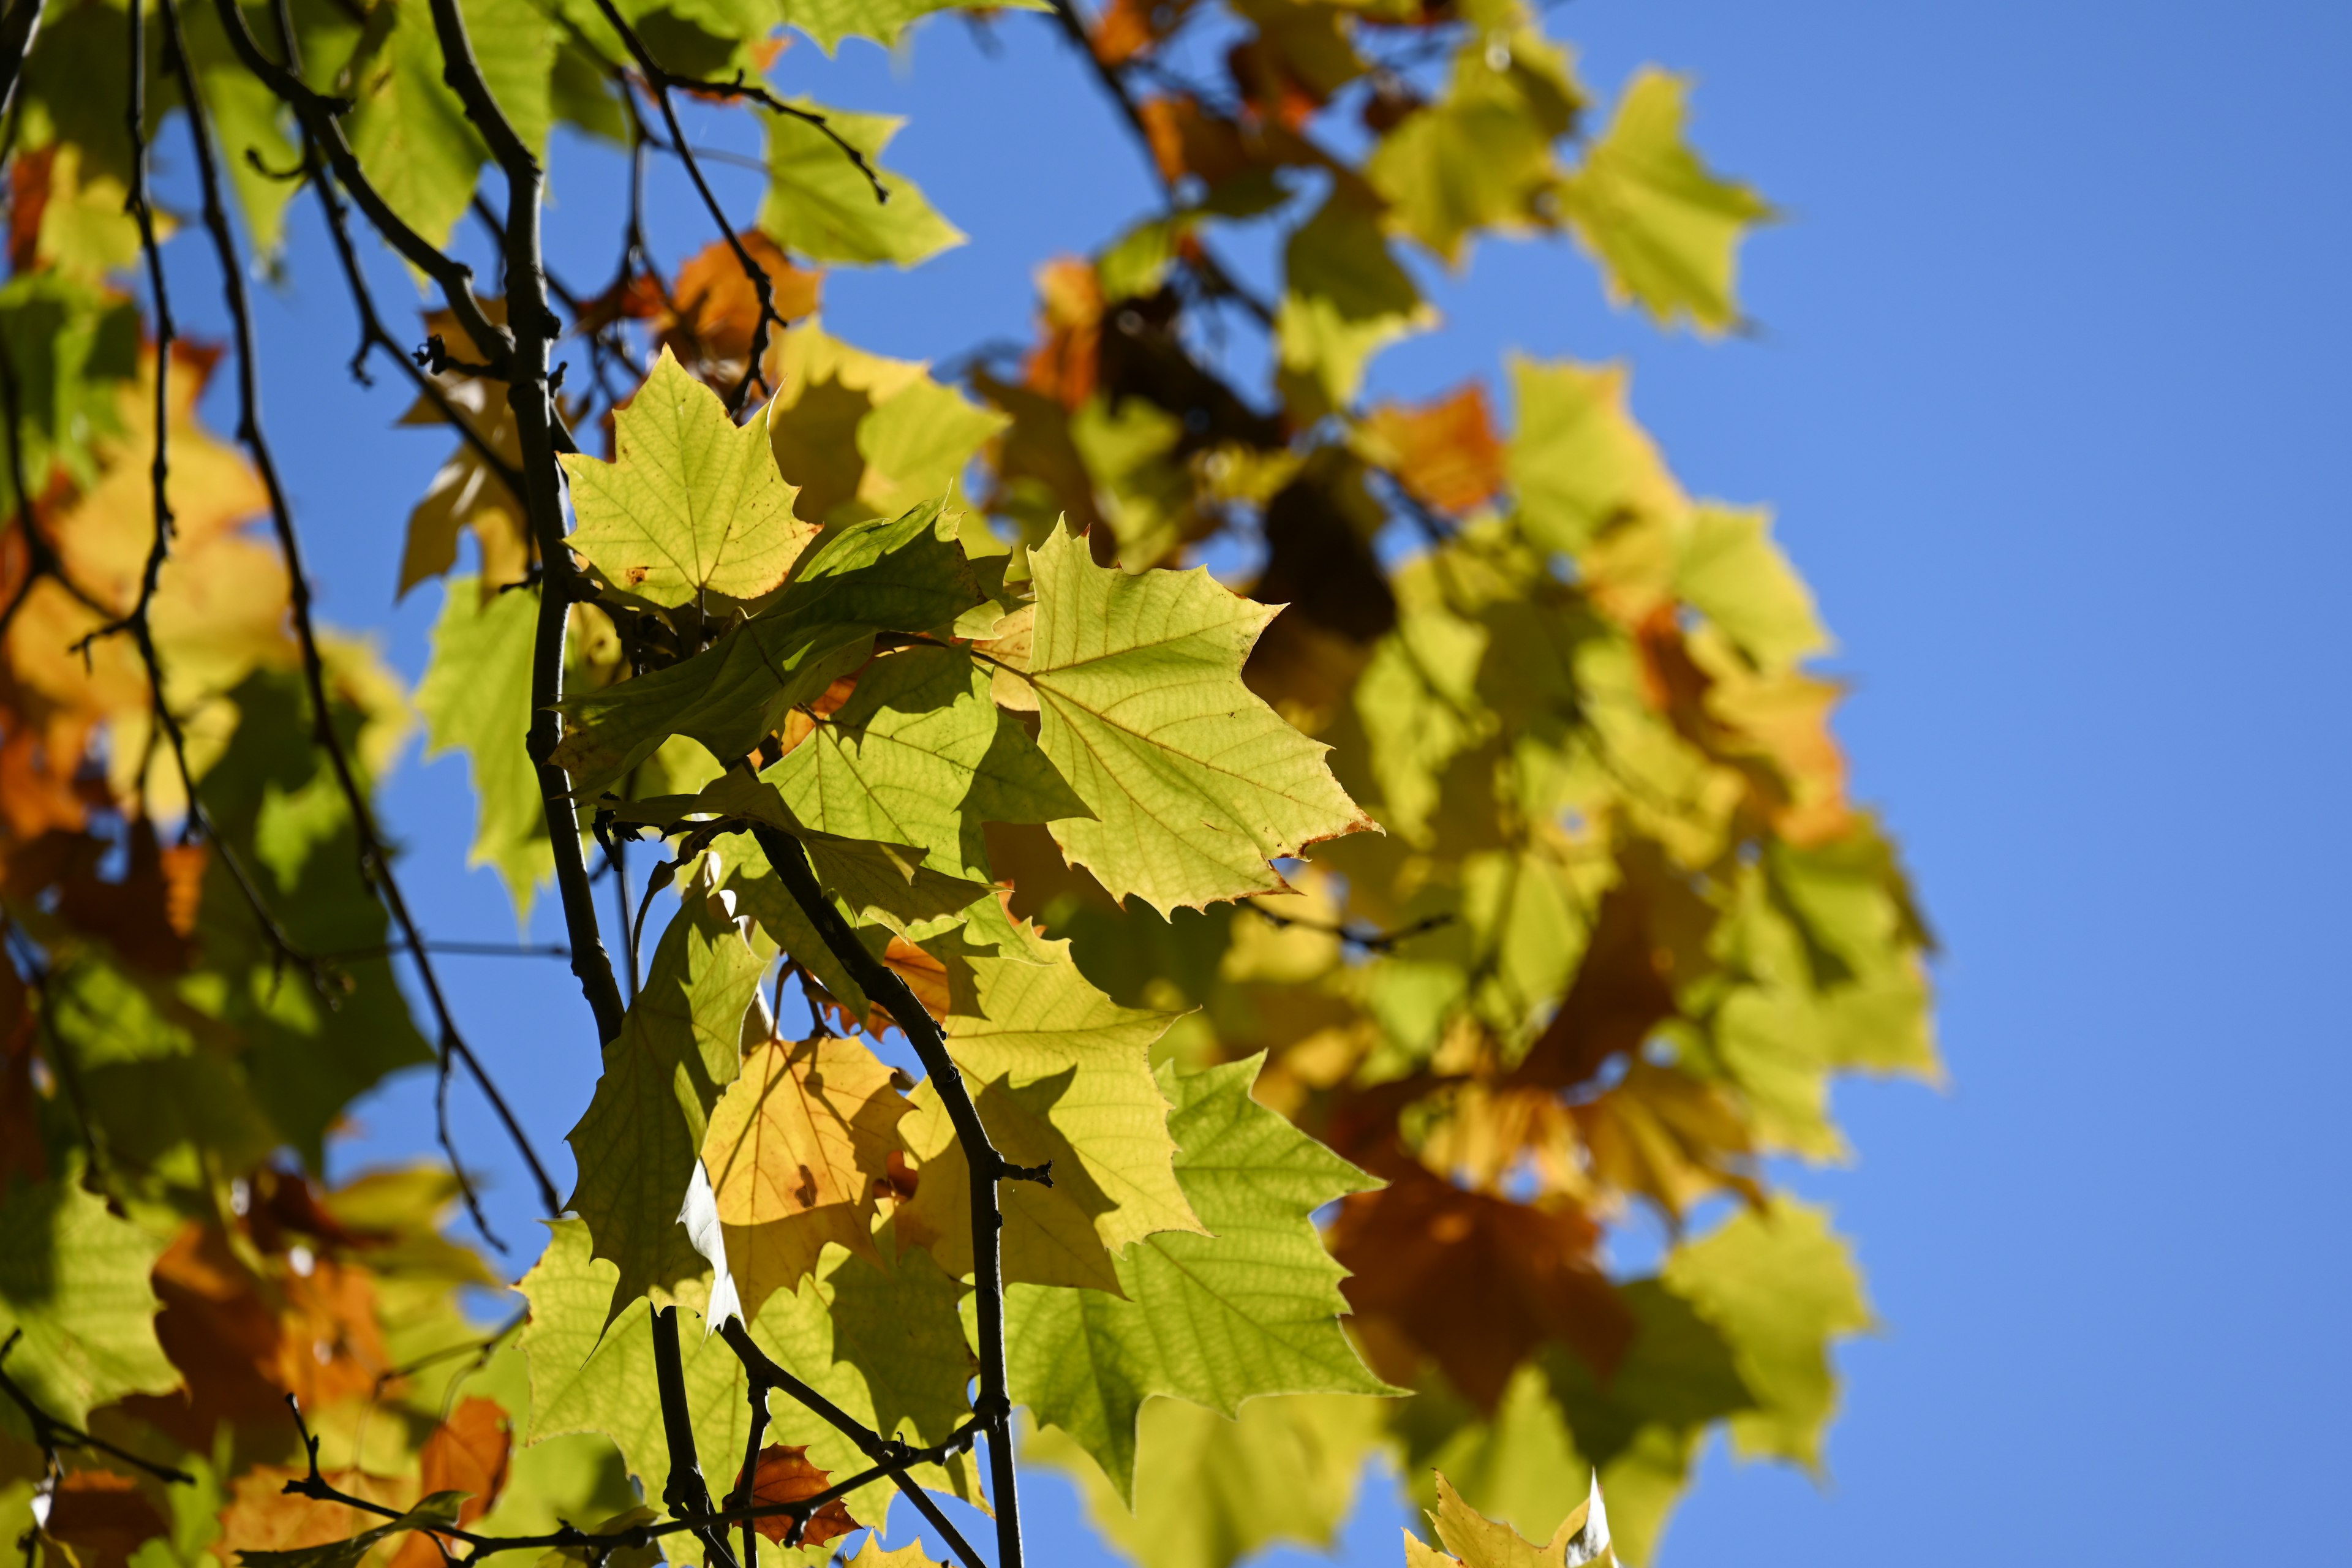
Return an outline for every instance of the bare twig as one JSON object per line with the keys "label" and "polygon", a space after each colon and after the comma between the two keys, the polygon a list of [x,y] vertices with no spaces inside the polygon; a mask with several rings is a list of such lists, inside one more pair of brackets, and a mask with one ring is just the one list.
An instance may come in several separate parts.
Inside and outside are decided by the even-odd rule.
{"label": "bare twig", "polygon": [[511,350],[512,340],[505,330],[491,322],[471,289],[472,269],[429,243],[394,211],[365,174],[341,126],[340,118],[352,106],[323,96],[308,86],[293,68],[270,61],[253,37],[239,0],[215,0],[222,26],[244,67],[294,111],[308,138],[324,151],[333,172],[376,229],[394,249],[439,285],[452,310],[486,356],[498,363]]}
{"label": "bare twig", "polygon": [[194,1485],[194,1479],[183,1471],[147,1459],[51,1415],[4,1371],[5,1359],[22,1338],[24,1331],[18,1327],[0,1345],[0,1391],[17,1405],[32,1429],[33,1442],[53,1458],[59,1448],[85,1449],[101,1453],[134,1467],[167,1483]]}
{"label": "bare twig", "polygon": [[1276,913],[1254,900],[1244,900],[1241,906],[1277,929],[1297,929],[1332,935],[1346,944],[1371,953],[1387,953],[1412,937],[1453,923],[1457,917],[1450,910],[1433,914],[1390,931],[1370,931],[1343,922],[1327,922]]}

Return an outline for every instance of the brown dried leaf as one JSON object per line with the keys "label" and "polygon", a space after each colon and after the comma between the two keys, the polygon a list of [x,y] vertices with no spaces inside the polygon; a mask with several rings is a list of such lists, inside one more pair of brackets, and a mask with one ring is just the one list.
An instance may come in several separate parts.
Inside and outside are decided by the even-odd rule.
{"label": "brown dried leaf", "polygon": [[[770,1505],[793,1502],[815,1496],[825,1489],[830,1473],[806,1461],[806,1446],[771,1445],[760,1452],[750,1489],[752,1503]],[[862,1527],[848,1513],[841,1499],[825,1502],[809,1517],[798,1538],[800,1546],[819,1546]],[[759,1533],[772,1542],[784,1543],[791,1531],[792,1517],[783,1513],[758,1518],[753,1524]]]}

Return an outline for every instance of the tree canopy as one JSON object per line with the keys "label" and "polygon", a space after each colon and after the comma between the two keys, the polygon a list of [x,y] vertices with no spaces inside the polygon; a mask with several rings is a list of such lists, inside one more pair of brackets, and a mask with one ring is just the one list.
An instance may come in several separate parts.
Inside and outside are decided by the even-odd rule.
{"label": "tree canopy", "polygon": [[[1069,1471],[1107,1538],[1149,1568],[1223,1568],[1276,1540],[1330,1541],[1371,1453],[1393,1455],[1444,1550],[1407,1537],[1408,1564],[1648,1562],[1703,1440],[1818,1469],[1836,1400],[1832,1347],[1872,1321],[1848,1244],[1775,1173],[1844,1153],[1829,1090],[1846,1073],[1934,1074],[1925,928],[1891,841],[1847,790],[1822,621],[1761,510],[1691,496],[1635,418],[1624,365],[1517,359],[1426,402],[1367,394],[1381,350],[1441,326],[1414,277],[1497,242],[1571,237],[1612,298],[1671,331],[1736,331],[1739,247],[1773,209],[1687,141],[1687,83],[1654,68],[1600,94],[1524,0],[1119,0],[965,8],[971,26],[1055,28],[1158,174],[1158,205],[1088,256],[1040,258],[1034,341],[901,362],[830,336],[819,311],[828,268],[913,266],[959,242],[954,190],[925,194],[888,163],[895,120],[779,94],[768,79],[783,38],[898,44],[941,0],[16,0],[0,16],[9,258],[0,293],[0,1524],[34,1561],[88,1568],[410,1568],[514,1553],[591,1564],[925,1563],[919,1528],[968,1566],[1020,1564],[1019,1463]],[[438,430],[448,457],[412,510],[395,595],[440,594],[430,663],[412,692],[362,635],[314,617],[304,538],[341,520],[289,500],[260,405],[252,278],[283,267],[293,204],[312,206],[388,422]],[[443,988],[374,793],[417,727],[469,770],[476,863],[496,868],[519,921],[551,895],[584,1005],[550,1030],[602,1065],[561,1158],[533,1148],[504,1096],[525,1047],[471,1030]],[[441,1160],[330,1183],[324,1152],[356,1100],[405,1072],[437,1074]],[[446,1107],[485,1096],[549,1220],[520,1280],[465,1238],[492,1237]],[[630,184],[612,252],[560,254],[544,233],[548,163],[600,146]],[[727,210],[683,118],[724,112],[759,138],[767,193],[751,215]],[[167,250],[202,257],[225,292],[226,342],[177,328]],[[709,220],[708,242],[659,254],[643,216],[648,178],[683,181]],[[1668,1238],[1646,1274],[1612,1262],[1610,1238],[1643,1215]],[[379,245],[429,294],[422,321],[370,283]],[[165,210],[152,170],[184,153],[188,210]],[[457,258],[462,225],[492,237],[495,280]],[[234,388],[231,429],[198,412],[216,377]]]}

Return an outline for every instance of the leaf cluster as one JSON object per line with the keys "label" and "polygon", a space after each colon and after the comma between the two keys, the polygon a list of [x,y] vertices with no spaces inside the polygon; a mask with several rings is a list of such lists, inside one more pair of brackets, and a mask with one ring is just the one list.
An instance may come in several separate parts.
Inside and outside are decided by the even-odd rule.
{"label": "leaf cluster", "polygon": [[[1623,366],[1524,361],[1419,403],[1368,396],[1374,357],[1438,321],[1422,280],[1496,241],[1568,236],[1616,298],[1668,329],[1738,330],[1737,250],[1770,207],[1691,149],[1683,80],[1645,69],[1602,105],[1521,0],[1128,0],[975,23],[1059,27],[1150,166],[1159,202],[1096,252],[1041,267],[1036,341],[940,372],[845,343],[818,319],[826,267],[919,264],[962,237],[884,157],[898,122],[771,91],[780,30],[894,45],[934,0],[22,0],[0,18],[10,250],[0,310],[6,445],[0,647],[0,1523],[79,1568],[243,1561],[262,1568],[423,1568],[454,1556],[784,1568],[864,1530],[864,1568],[921,1561],[880,1544],[902,1496],[968,1564],[982,1561],[939,1499],[991,1510],[1000,1568],[1022,1557],[1014,1449],[1076,1474],[1107,1534],[1151,1568],[1220,1568],[1280,1538],[1328,1542],[1373,1451],[1433,1480],[1432,1564],[1648,1560],[1704,1436],[1816,1469],[1836,1397],[1829,1349],[1870,1322],[1858,1271],[1823,1213],[1774,1189],[1772,1160],[1843,1157],[1829,1091],[1842,1073],[1935,1073],[1923,925],[1891,841],[1848,793],[1816,609],[1761,511],[1690,496],[1633,415]],[[314,624],[298,526],[260,418],[247,271],[281,251],[292,203],[315,202],[359,330],[354,374],[389,367],[449,453],[411,512],[396,594],[442,583],[431,661],[412,699],[365,644]],[[372,795],[415,720],[473,778],[476,862],[497,869],[520,924],[551,880],[602,1073],[569,1138],[578,1180],[556,1188],[446,998]],[[513,1319],[487,1335],[462,1295],[507,1278],[442,1229],[462,1204],[492,1245],[446,1116],[460,1072],[504,1120],[551,1220]],[[326,1143],[354,1100],[396,1071],[437,1069],[446,1164],[323,1182]],[[625,157],[630,191],[610,279],[545,250],[539,222],[558,126]],[[207,247],[230,305],[236,442],[196,416],[222,352],[178,339],[163,254]],[[767,182],[748,227],[719,202],[679,108],[733,109]],[[713,237],[666,267],[647,237],[641,191],[656,165],[695,193]],[[368,280],[377,241],[438,297],[395,326]],[[1607,1266],[1609,1235],[1642,1207],[1670,1238],[1645,1277]],[[156,147],[193,153],[195,218],[178,224],[150,195]],[[503,298],[459,258],[469,215],[491,236]]]}

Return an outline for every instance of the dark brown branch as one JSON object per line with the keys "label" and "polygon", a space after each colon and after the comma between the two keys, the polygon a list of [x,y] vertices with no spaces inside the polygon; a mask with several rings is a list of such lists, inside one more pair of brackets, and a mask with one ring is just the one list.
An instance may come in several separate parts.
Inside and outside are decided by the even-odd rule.
{"label": "dark brown branch", "polygon": [[294,112],[308,139],[323,150],[334,173],[374,227],[394,249],[438,284],[453,311],[484,354],[497,362],[509,353],[511,341],[506,331],[492,323],[472,290],[472,269],[429,243],[393,210],[365,174],[341,126],[340,118],[351,106],[310,89],[293,68],[268,60],[253,37],[238,0],[215,0],[223,26],[242,64]]}
{"label": "dark brown branch", "polygon": [[970,1207],[979,1345],[979,1394],[972,1409],[989,1435],[991,1500],[997,1513],[998,1568],[1020,1568],[1023,1557],[1006,1363],[999,1183],[1008,1179],[1036,1179],[1039,1174],[1013,1166],[995,1148],[939,1026],[898,973],[868,951],[824,892],[799,839],[781,829],[762,825],[751,830],[783,885],[835,959],[864,991],[898,1022],[941,1097],[970,1168]]}
{"label": "dark brown branch", "polygon": [[761,366],[772,328],[790,325],[775,308],[772,281],[765,268],[750,253],[709,183],[685,134],[672,97],[674,89],[751,99],[775,112],[795,117],[815,127],[845,153],[867,179],[880,203],[887,203],[888,192],[863,154],[832,128],[824,116],[783,103],[761,87],[745,84],[739,76],[733,83],[709,83],[669,71],[655,58],[643,40],[610,0],[596,0],[599,11],[622,39],[656,102],[669,133],[669,150],[680,160],[703,205],[754,290],[759,308],[742,375],[726,402],[730,414],[739,414],[755,383],[765,384]]}
{"label": "dark brown branch", "polygon": [[[699,1464],[685,1387],[676,1306],[659,1308],[653,1312],[652,1333],[657,1388],[668,1455],[668,1472],[662,1499],[674,1519],[709,1521],[715,1511]],[[708,1552],[707,1563],[715,1568],[737,1568],[727,1544],[724,1525],[704,1522],[688,1526]],[[746,1563],[756,1568],[755,1553]]]}
{"label": "dark brown branch", "polygon": [[526,743],[537,772],[575,974],[605,1043],[616,1037],[625,1010],[596,918],[569,778],[551,759],[560,739],[559,717],[571,603],[590,596],[564,542],[562,478],[555,454],[571,444],[555,414],[550,374],[550,346],[562,326],[549,307],[541,227],[545,177],[537,159],[503,115],[481,74],[457,0],[431,0],[431,13],[444,58],[444,75],[505,174],[508,196],[505,232],[509,400],[516,420],[522,467],[522,497],[544,570],[532,656],[532,710]]}
{"label": "dark brown branch", "polygon": [[85,1449],[104,1454],[168,1483],[194,1485],[194,1478],[177,1469],[151,1461],[61,1420],[43,1410],[5,1371],[5,1362],[24,1334],[21,1328],[13,1331],[0,1348],[0,1390],[19,1408],[32,1429],[33,1442],[52,1458],[59,1448]]}
{"label": "dark brown branch", "polygon": [[[765,1426],[764,1393],[769,1388],[780,1389],[855,1442],[876,1466],[898,1465],[890,1474],[897,1485],[970,1568],[985,1568],[981,1558],[928,1492],[904,1472],[917,1451],[870,1428],[769,1357],[738,1317],[722,1325],[719,1331],[744,1366],[753,1390],[755,1428],[744,1479],[727,1504],[731,1509],[750,1502],[751,1463],[756,1459],[760,1432]],[[746,1563],[754,1561],[747,1542]]]}
{"label": "dark brown branch", "polygon": [[319,167],[315,143],[305,141],[317,194],[361,324],[361,344],[348,363],[352,378],[369,385],[364,363],[373,352],[381,351],[389,356],[413,382],[420,395],[431,402],[445,421],[456,426],[484,464],[519,501],[522,492],[521,473],[488,443],[437,379],[421,368],[383,323],[350,234],[348,214],[331,174]]}
{"label": "dark brown branch", "polygon": [[439,1137],[477,1228],[502,1252],[505,1246],[491,1230],[454,1146],[447,1118],[447,1089],[454,1063],[463,1060],[536,1181],[549,1214],[562,1212],[557,1192],[518,1120],[459,1030],[374,820],[367,794],[337,729],[311,609],[310,589],[292,510],[260,419],[258,363],[243,262],[226,207],[205,106],[186,54],[174,0],[158,0],[168,47],[189,114],[203,199],[203,221],[215,250],[236,346],[238,402],[237,434],[263,483],[275,534],[289,574],[290,608],[310,708],[314,740],[329,761],[352,822],[362,878],[378,894],[402,934],[436,1022],[441,1047],[436,1112]]}
{"label": "dark brown branch", "polygon": [[[641,1547],[670,1535],[720,1531],[743,1521],[783,1517],[803,1521],[821,1509],[878,1480],[923,1465],[939,1464],[970,1447],[982,1427],[971,1420],[939,1443],[904,1453],[853,1475],[808,1498],[778,1503],[751,1503],[608,1532],[591,1533],[568,1526],[553,1531],[524,1536],[488,1536],[458,1527],[434,1527],[424,1533],[466,1544],[472,1549],[461,1562],[468,1564],[485,1556],[511,1551],[580,1548],[600,1554],[625,1547]],[[282,1492],[337,1504],[385,1520],[404,1517],[402,1510],[341,1490],[326,1480],[318,1462],[320,1440],[307,1426],[295,1397],[286,1396],[309,1458],[309,1474],[287,1481]]]}

